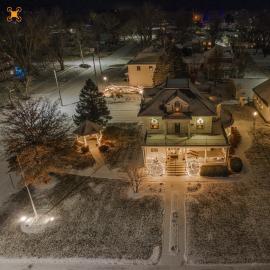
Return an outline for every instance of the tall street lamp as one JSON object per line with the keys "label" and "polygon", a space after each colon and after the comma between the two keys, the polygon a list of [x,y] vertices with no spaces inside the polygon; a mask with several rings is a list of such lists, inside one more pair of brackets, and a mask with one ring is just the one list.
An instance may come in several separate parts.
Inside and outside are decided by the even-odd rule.
{"label": "tall street lamp", "polygon": [[255,136],[256,126],[256,119],[258,114],[257,111],[254,111],[253,114],[253,132]]}
{"label": "tall street lamp", "polygon": [[29,188],[25,180],[25,177],[24,172],[21,165],[19,158],[19,156],[17,156],[17,161],[21,172],[21,176],[24,182],[27,192],[28,193],[32,208],[34,213],[35,219],[39,218],[38,217],[38,214],[32,198]]}
{"label": "tall street lamp", "polygon": [[107,85],[108,79],[108,77],[107,76],[103,76],[102,78],[104,82],[104,86],[103,89],[104,87],[103,91],[103,93]]}

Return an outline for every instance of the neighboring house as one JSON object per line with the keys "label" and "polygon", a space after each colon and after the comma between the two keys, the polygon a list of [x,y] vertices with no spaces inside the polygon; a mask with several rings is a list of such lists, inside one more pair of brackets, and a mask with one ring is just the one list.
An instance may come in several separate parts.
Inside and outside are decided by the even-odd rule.
{"label": "neighboring house", "polygon": [[196,72],[200,70],[204,63],[204,57],[202,53],[194,53],[190,56],[185,56],[183,57],[183,61],[187,66],[188,72],[191,73]]}
{"label": "neighboring house", "polygon": [[220,45],[215,45],[212,49],[204,53],[204,65],[208,74],[208,79],[213,79],[213,74],[216,74],[218,70],[218,75],[219,79],[230,78],[234,67],[234,55],[232,50],[230,46],[226,47],[218,46]]}
{"label": "neighboring house", "polygon": [[231,79],[231,80],[233,84],[235,99],[239,101],[239,103],[243,105],[252,101],[253,101],[254,91],[253,93],[253,88],[254,88],[262,83],[268,79],[264,78],[238,78],[236,79]]}
{"label": "neighboring house", "polygon": [[153,79],[155,69],[160,60],[161,54],[160,52],[148,51],[144,51],[137,55],[137,57],[128,64],[128,71],[129,85],[134,86],[152,87],[154,86]]}
{"label": "neighboring house", "polygon": [[187,79],[169,79],[164,85],[150,89],[144,90],[144,96],[138,116],[144,125],[145,131],[145,138],[143,146],[144,162],[147,168],[151,171],[151,168],[156,168],[158,163],[163,169],[161,174],[173,175],[198,174],[200,166],[205,163],[214,164],[218,163],[223,164],[227,162],[229,145],[226,134],[219,118],[216,108],[211,101],[205,98],[191,85]]}
{"label": "neighboring house", "polygon": [[253,89],[254,93],[254,104],[256,108],[260,114],[265,120],[265,121],[270,122],[270,80],[268,80],[257,86]]}

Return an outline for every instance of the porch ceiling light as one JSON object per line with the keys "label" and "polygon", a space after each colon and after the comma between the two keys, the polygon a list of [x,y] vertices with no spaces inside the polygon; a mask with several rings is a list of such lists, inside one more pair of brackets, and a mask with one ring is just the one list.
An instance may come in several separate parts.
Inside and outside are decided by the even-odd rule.
{"label": "porch ceiling light", "polygon": [[152,124],[158,124],[158,120],[154,118],[152,118],[151,121]]}
{"label": "porch ceiling light", "polygon": [[197,123],[198,125],[202,125],[204,122],[205,121],[201,118],[199,118],[198,120],[197,118]]}

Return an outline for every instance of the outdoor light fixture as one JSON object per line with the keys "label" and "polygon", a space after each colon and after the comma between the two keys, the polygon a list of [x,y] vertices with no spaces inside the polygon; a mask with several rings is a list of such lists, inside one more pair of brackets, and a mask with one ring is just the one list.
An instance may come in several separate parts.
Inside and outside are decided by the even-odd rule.
{"label": "outdoor light fixture", "polygon": [[202,118],[198,118],[196,122],[197,125],[196,125],[198,129],[202,129],[204,126],[204,120]]}
{"label": "outdoor light fixture", "polygon": [[28,219],[27,218],[26,216],[22,216],[20,219],[20,222],[24,222]]}

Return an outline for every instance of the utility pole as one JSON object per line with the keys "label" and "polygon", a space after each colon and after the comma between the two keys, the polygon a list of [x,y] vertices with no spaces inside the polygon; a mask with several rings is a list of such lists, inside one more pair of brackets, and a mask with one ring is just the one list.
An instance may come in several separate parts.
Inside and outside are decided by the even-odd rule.
{"label": "utility pole", "polygon": [[26,188],[30,199],[31,205],[32,206],[35,217],[36,219],[38,216],[35,205],[34,204],[30,191],[27,184],[26,184],[24,172],[23,172],[20,161],[18,155],[17,158],[18,163],[21,173],[21,175],[22,177]]}
{"label": "utility pole", "polygon": [[82,62],[83,65],[84,63],[84,58],[82,48],[81,43],[82,42],[78,41],[79,45],[81,58]]}
{"label": "utility pole", "polygon": [[56,71],[54,68],[54,74],[56,82],[57,89],[59,94],[59,98],[60,100],[61,106],[63,106],[63,102],[60,89],[57,76]]}
{"label": "utility pole", "polygon": [[97,71],[96,72],[95,58],[94,54],[95,52],[95,48],[90,48],[90,53],[92,53],[92,58],[94,71],[96,84],[98,86]]}
{"label": "utility pole", "polygon": [[102,73],[103,73],[101,64],[100,53],[99,45],[97,42],[97,48],[98,58],[100,70],[101,75],[102,77]]}

